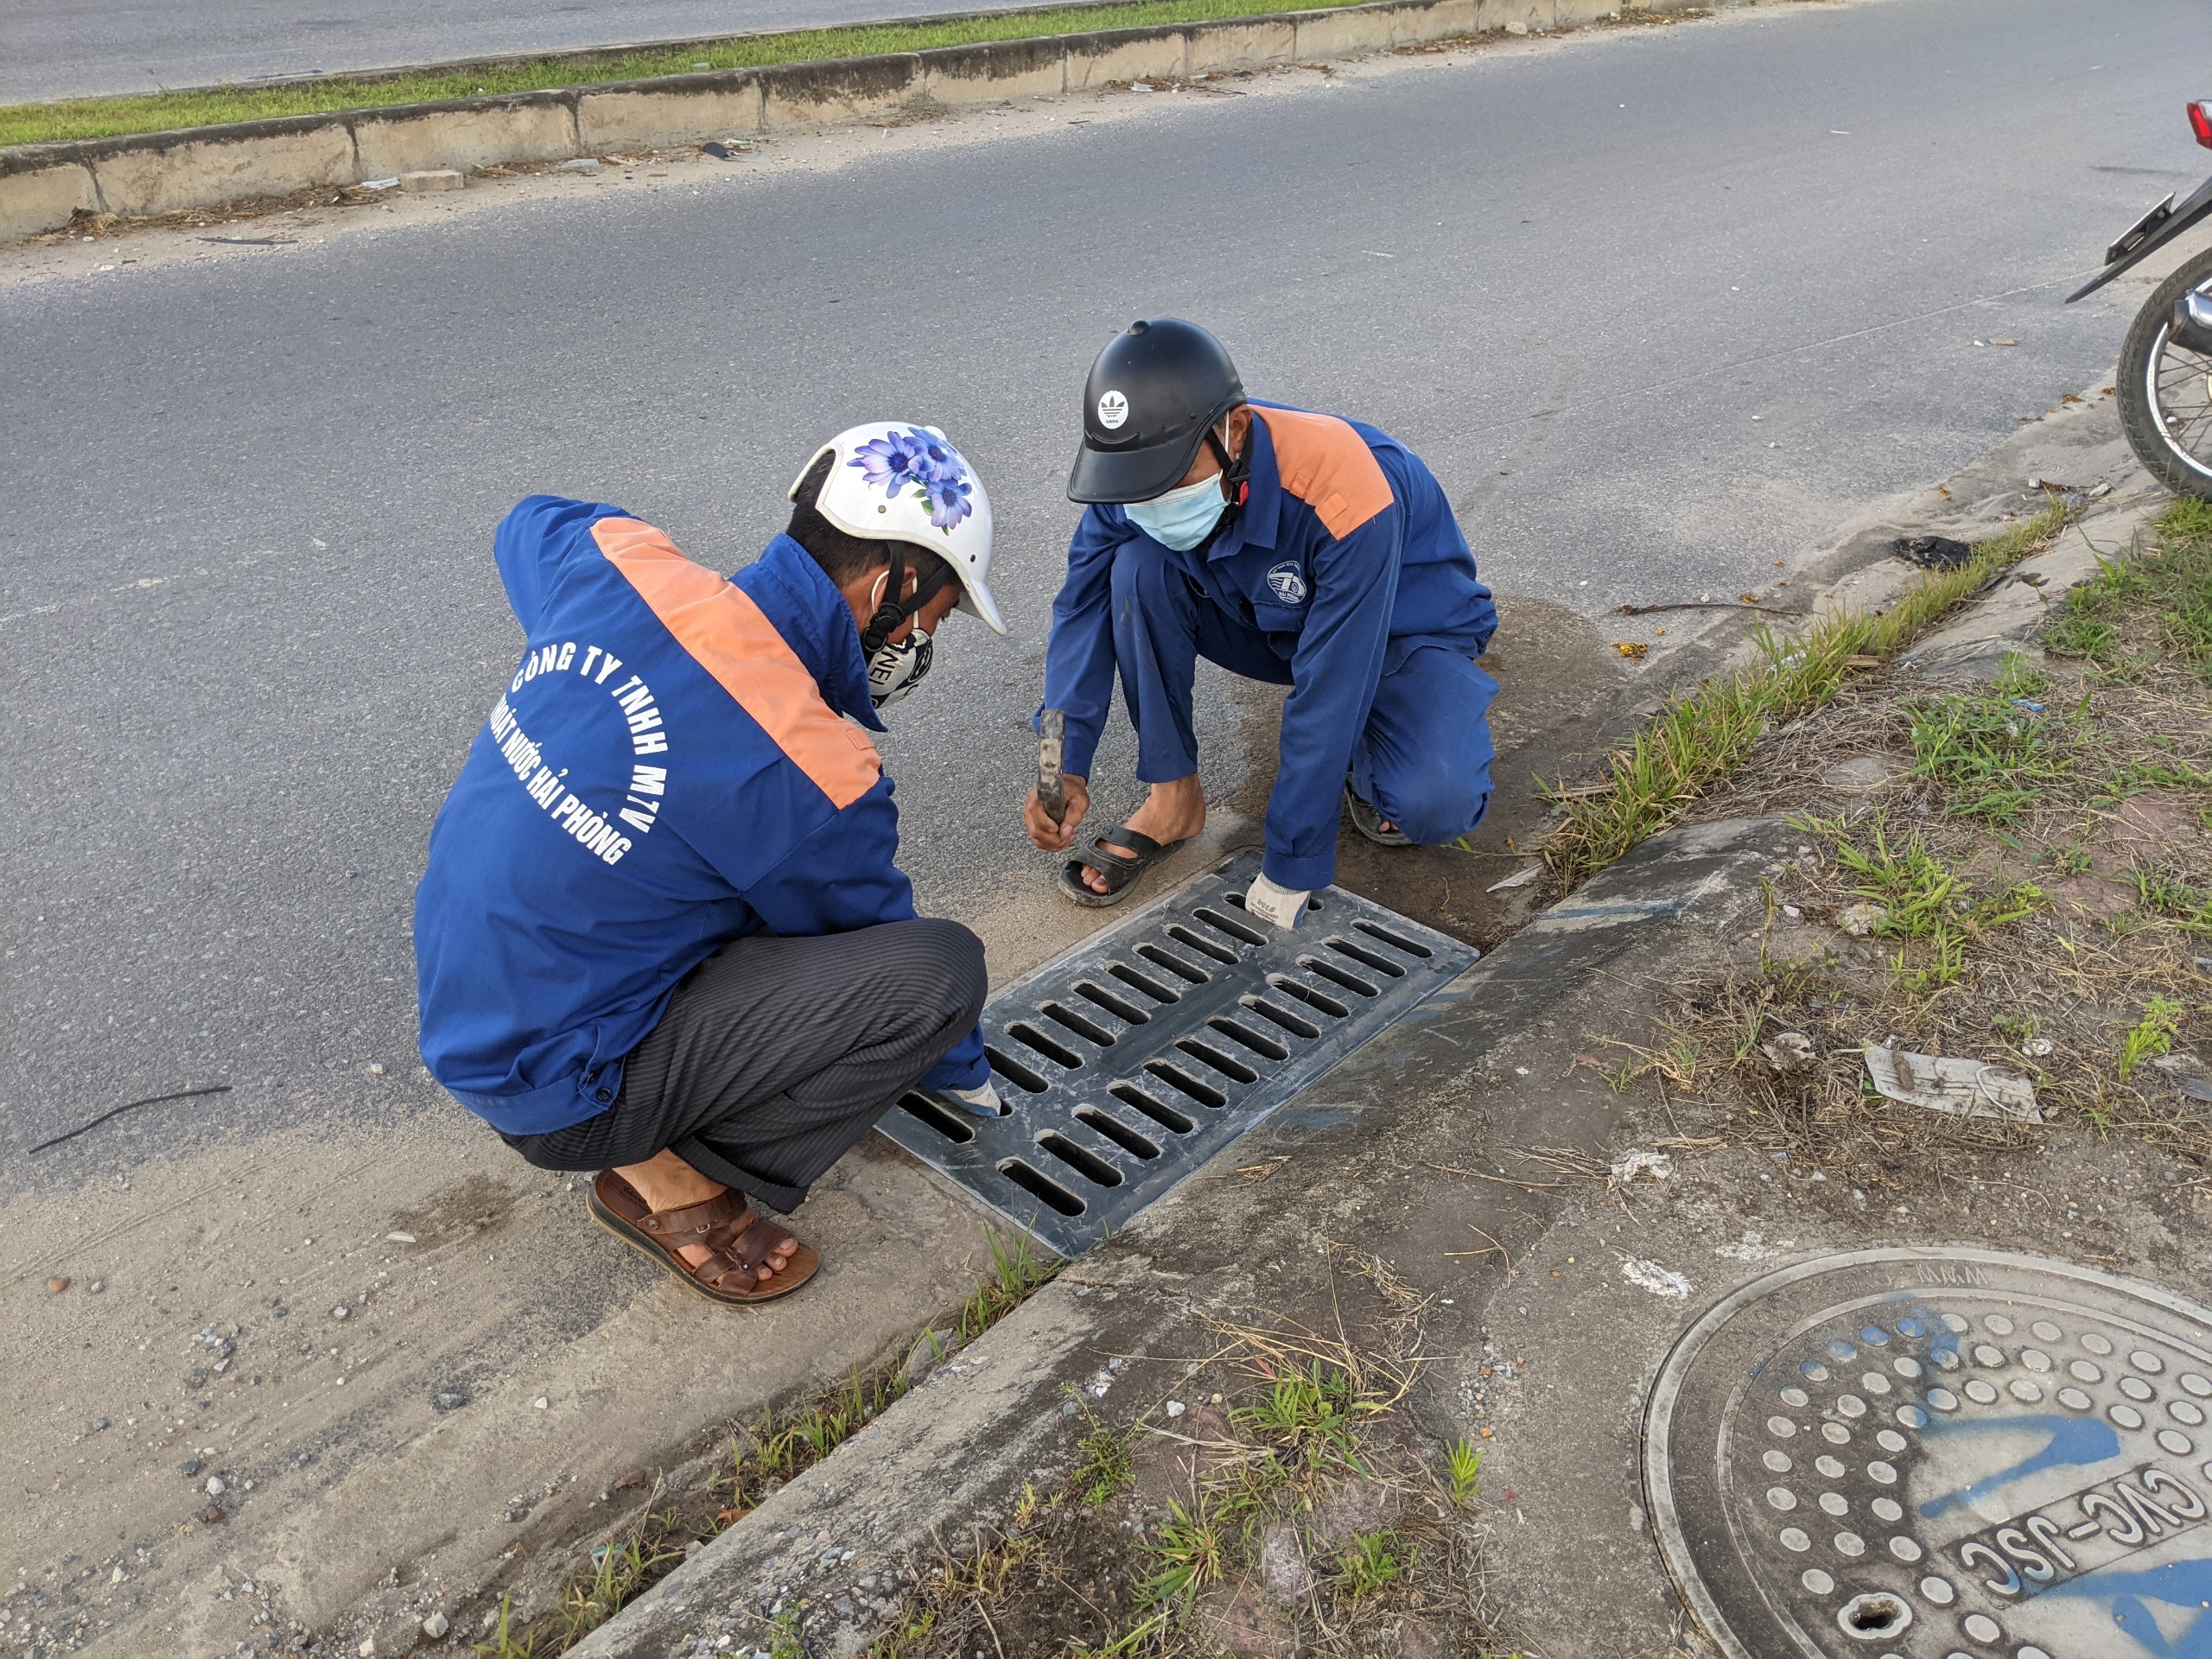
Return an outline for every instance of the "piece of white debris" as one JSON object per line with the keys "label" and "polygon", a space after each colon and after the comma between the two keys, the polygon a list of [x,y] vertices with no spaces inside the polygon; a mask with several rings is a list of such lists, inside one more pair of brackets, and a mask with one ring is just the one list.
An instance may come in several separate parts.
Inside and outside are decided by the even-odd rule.
{"label": "piece of white debris", "polygon": [[1693,1290],[1692,1283],[1682,1274],[1647,1259],[1625,1256],[1622,1257],[1622,1275],[1628,1282],[1662,1298],[1686,1301]]}
{"label": "piece of white debris", "polygon": [[1536,880],[1547,867],[1540,859],[1486,888],[1486,893],[1494,893],[1515,889],[1526,886]]}
{"label": "piece of white debris", "polygon": [[1866,938],[1889,918],[1886,907],[1869,900],[1849,906],[1837,914],[1837,925],[1847,934],[1854,938]]}
{"label": "piece of white debris", "polygon": [[1786,1074],[1808,1068],[1818,1060],[1818,1052],[1809,1038],[1802,1032],[1783,1031],[1760,1045],[1761,1053],[1777,1073]]}
{"label": "piece of white debris", "polygon": [[2043,1122],[2032,1084],[1969,1057],[1930,1057],[1892,1046],[1869,1043],[1864,1046],[1866,1071],[1876,1088],[1887,1097],[1946,1114],[1972,1117],[1999,1117],[2037,1123]]}
{"label": "piece of white debris", "polygon": [[548,1397],[541,1395],[534,1399],[532,1402],[533,1408],[538,1409],[548,1409],[550,1402]]}
{"label": "piece of white debris", "polygon": [[1166,1413],[1170,1419],[1180,1417],[1186,1410],[1186,1405],[1180,1401],[1170,1400],[1166,1402]]}
{"label": "piece of white debris", "polygon": [[1641,1179],[1660,1182],[1670,1178],[1673,1172],[1669,1155],[1662,1152],[1646,1150],[1630,1150],[1614,1160],[1610,1167],[1608,1183],[1610,1187],[1624,1187]]}
{"label": "piece of white debris", "polygon": [[415,1244],[417,1241],[416,1236],[410,1232],[395,1230],[389,1232],[385,1235],[386,1241],[404,1244]]}

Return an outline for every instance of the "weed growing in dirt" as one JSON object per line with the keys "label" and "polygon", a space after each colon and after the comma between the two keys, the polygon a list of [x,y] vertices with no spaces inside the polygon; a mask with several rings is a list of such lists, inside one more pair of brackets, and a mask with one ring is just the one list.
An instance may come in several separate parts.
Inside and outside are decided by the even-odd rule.
{"label": "weed growing in dirt", "polygon": [[1084,1504],[1096,1509],[1123,1495],[1134,1482],[1134,1470],[1128,1439],[1098,1417],[1072,1383],[1064,1390],[1077,1405],[1086,1427],[1077,1442],[1078,1459],[1070,1478]]}
{"label": "weed growing in dirt", "polygon": [[1142,1583],[1141,1594],[1148,1603],[1181,1602],[1220,1580],[1230,1553],[1217,1518],[1203,1496],[1186,1507],[1181,1501],[1170,1499],[1168,1518],[1160,1524],[1147,1547],[1155,1566]]}
{"label": "weed growing in dirt", "polygon": [[1356,1421],[1366,1403],[1354,1399],[1350,1379],[1342,1372],[1316,1361],[1305,1369],[1279,1372],[1255,1404],[1232,1408],[1231,1423],[1280,1445],[1294,1461],[1308,1469],[1320,1469],[1333,1464],[1359,1471]]}
{"label": "weed growing in dirt", "polygon": [[1914,830],[1904,849],[1891,848],[1886,824],[1878,819],[1872,824],[1870,842],[1862,848],[1849,839],[1842,823],[1799,818],[1795,827],[1831,838],[1838,861],[1847,873],[1861,879],[1852,892],[1881,905],[1885,913],[1872,931],[1884,937],[1916,939],[1942,931],[1957,914],[1960,900],[1972,891],[1966,880],[1929,854],[1919,832]]}
{"label": "weed growing in dirt", "polygon": [[1027,1234],[993,1231],[987,1235],[991,1258],[991,1274],[980,1283],[963,1305],[957,1328],[963,1343],[980,1335],[1058,1273],[1058,1262],[1039,1256]]}
{"label": "weed growing in dirt", "polygon": [[1772,724],[1794,719],[1831,702],[1854,669],[1871,666],[1910,642],[2000,572],[2049,543],[2066,523],[2066,510],[2056,506],[1977,546],[1972,557],[1955,569],[1926,575],[1879,617],[1842,613],[1816,620],[1801,633],[1784,636],[1764,628],[1752,631],[1758,658],[1750,667],[1707,683],[1669,704],[1627,747],[1611,756],[1605,781],[1586,788],[1553,787],[1548,795],[1565,815],[1542,850],[1569,890],[1681,817],[1739,766]]}
{"label": "weed growing in dirt", "polygon": [[646,1529],[664,1540],[674,1531],[672,1513],[649,1517],[645,1528],[623,1541],[602,1543],[591,1552],[594,1568],[589,1576],[574,1580],[562,1590],[556,1607],[566,1624],[559,1635],[563,1649],[612,1618],[641,1588],[655,1581],[683,1559],[682,1548],[650,1548],[644,1540]]}
{"label": "weed growing in dirt", "polygon": [[1448,1494],[1453,1507],[1463,1508],[1473,1498],[1478,1490],[1482,1453],[1471,1442],[1462,1437],[1452,1441],[1446,1449],[1446,1476]]}
{"label": "weed growing in dirt", "polygon": [[1414,1551],[1391,1531],[1387,1529],[1353,1535],[1339,1559],[1339,1584],[1349,1599],[1356,1602],[1399,1582]]}
{"label": "weed growing in dirt", "polygon": [[490,1641],[472,1644],[473,1652],[485,1659],[534,1659],[537,1644],[535,1638],[520,1638],[512,1630],[512,1608],[509,1598],[502,1596]]}
{"label": "weed growing in dirt", "polygon": [[2212,937],[2212,894],[2190,883],[2181,874],[2169,870],[2139,866],[2133,871],[2139,902],[2151,912],[2173,919],[2186,931],[2198,937]]}
{"label": "weed growing in dirt", "polygon": [[1935,783],[1948,814],[2012,826],[2038,802],[2073,781],[2085,736],[2075,722],[2051,715],[2030,698],[1999,693],[1987,696],[1948,696],[1904,707],[1910,723],[1915,774]]}
{"label": "weed growing in dirt", "polygon": [[2120,1081],[2126,1082],[2143,1062],[2168,1054],[2179,1034],[2181,1020],[2186,1010],[2180,1001],[2157,995],[2145,1007],[2142,1019],[2125,1034],[2118,1059],[2118,1071]]}

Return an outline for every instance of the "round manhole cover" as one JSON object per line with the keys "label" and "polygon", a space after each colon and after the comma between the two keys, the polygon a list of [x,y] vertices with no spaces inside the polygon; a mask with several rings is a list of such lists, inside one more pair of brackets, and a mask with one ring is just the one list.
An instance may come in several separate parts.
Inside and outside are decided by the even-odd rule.
{"label": "round manhole cover", "polygon": [[1708,1630],[1732,1659],[2103,1659],[2212,1653],[2212,1313],[2163,1291],[2056,1261],[1982,1251],[1897,1249],[1854,1252],[1786,1268],[1741,1288],[1701,1318],[1666,1359],[1646,1412],[1644,1473],[1655,1524],[1671,1571]]}

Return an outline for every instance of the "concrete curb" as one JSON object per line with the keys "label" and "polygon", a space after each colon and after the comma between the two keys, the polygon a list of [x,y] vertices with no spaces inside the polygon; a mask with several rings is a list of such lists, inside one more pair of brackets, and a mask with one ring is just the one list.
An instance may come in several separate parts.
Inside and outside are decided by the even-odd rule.
{"label": "concrete curb", "polygon": [[[799,1614],[809,1652],[861,1655],[892,1615],[900,1566],[963,1549],[1004,1517],[1027,1482],[1043,1488],[1067,1462],[1072,1433],[1067,1389],[1086,1385],[1099,1398],[1109,1357],[1205,1351],[1192,1313],[1229,1310],[1250,1299],[1261,1262],[1288,1247],[1312,1259],[1311,1224],[1296,1215],[1218,1215],[1232,1189],[1188,1182],[954,1357],[826,1459],[792,1481],[577,1646],[569,1659],[659,1659],[726,1650],[716,1641],[759,1636],[773,1608]],[[1785,823],[1745,820],[1682,828],[1651,841],[1529,924],[1310,1088],[1303,1097],[1314,1122],[1353,1116],[1365,1102],[1390,1107],[1386,1121],[1341,1131],[1365,1142],[1373,1166],[1316,1152],[1328,1185],[1357,1185],[1436,1145],[1415,1098],[1464,1118],[1468,1090],[1482,1088],[1483,1063],[1549,1027],[1575,989],[1611,976],[1632,980],[1636,965],[1745,925],[1761,906],[1759,875],[1797,836]],[[1446,1348],[1476,1348],[1471,1298],[1439,1335]],[[1562,1133],[1553,1102],[1531,1102],[1522,1135]],[[1284,1112],[1291,1134],[1303,1135],[1295,1109]],[[1224,1167],[1241,1155],[1233,1147],[1214,1161]]]}
{"label": "concrete curb", "polygon": [[[1290,65],[1463,36],[1518,24],[1535,30],[1592,22],[1623,10],[1623,0],[1384,0],[1332,11],[1286,11],[1220,22],[1086,32],[899,54],[716,72],[0,149],[0,242],[64,226],[76,211],[145,215],[391,176],[402,172],[588,156],[631,148],[675,148],[712,138],[874,119],[912,107],[951,107],[1099,88],[1113,82]],[[1694,0],[1653,0],[1640,9],[1660,13],[1689,9]]]}

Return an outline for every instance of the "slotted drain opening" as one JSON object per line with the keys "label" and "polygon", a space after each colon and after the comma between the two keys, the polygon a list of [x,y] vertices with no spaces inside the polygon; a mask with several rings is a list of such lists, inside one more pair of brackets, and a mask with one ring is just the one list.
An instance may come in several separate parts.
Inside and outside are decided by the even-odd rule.
{"label": "slotted drain opening", "polygon": [[1314,896],[1301,929],[1287,934],[1249,916],[1242,900],[1259,860],[1246,854],[1195,880],[995,997],[983,1014],[986,1057],[1007,1110],[1000,1119],[979,1118],[914,1091],[904,1096],[880,1125],[893,1141],[1057,1251],[1073,1255],[1127,1223],[1223,1148],[1475,960],[1473,949],[1335,887]]}

